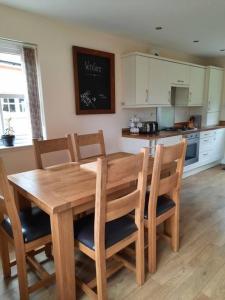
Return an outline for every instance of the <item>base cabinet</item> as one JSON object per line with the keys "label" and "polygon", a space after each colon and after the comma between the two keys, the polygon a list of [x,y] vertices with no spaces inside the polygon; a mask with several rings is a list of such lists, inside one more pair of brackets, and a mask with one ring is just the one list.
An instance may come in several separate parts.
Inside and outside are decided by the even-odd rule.
{"label": "base cabinet", "polygon": [[200,139],[199,156],[199,160],[196,164],[190,165],[184,168],[185,172],[187,172],[200,167],[220,161],[224,158],[225,150],[225,129],[221,128],[222,129],[211,130],[203,132],[200,133]]}
{"label": "base cabinet", "polygon": [[141,148],[146,147],[150,148],[149,149],[149,154],[154,157],[156,145],[158,144],[162,144],[166,146],[168,146],[176,144],[180,142],[182,138],[182,137],[180,134],[179,136],[175,136],[166,138],[164,138],[153,140],[142,139],[137,137],[137,139],[135,138],[130,138],[122,137],[121,142],[121,151],[131,153],[136,154],[140,152]]}
{"label": "base cabinet", "polygon": [[137,138],[138,139],[133,138],[130,138],[122,137],[121,142],[121,151],[131,153],[136,154],[140,152],[141,148],[146,147],[150,148],[149,147],[149,140]]}

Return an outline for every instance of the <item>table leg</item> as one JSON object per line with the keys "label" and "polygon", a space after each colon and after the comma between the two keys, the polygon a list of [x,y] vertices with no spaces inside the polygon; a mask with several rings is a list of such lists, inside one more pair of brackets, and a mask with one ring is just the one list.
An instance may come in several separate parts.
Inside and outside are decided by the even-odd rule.
{"label": "table leg", "polygon": [[73,300],[76,298],[75,283],[75,266],[74,245],[73,222],[73,218],[72,209],[67,211],[53,214],[51,216],[51,226],[52,234],[53,250],[55,266],[56,274],[57,298],[61,300]]}
{"label": "table leg", "polygon": [[17,209],[20,210],[26,208],[31,207],[31,201],[19,193],[19,192],[14,186],[13,188],[14,198],[15,198]]}

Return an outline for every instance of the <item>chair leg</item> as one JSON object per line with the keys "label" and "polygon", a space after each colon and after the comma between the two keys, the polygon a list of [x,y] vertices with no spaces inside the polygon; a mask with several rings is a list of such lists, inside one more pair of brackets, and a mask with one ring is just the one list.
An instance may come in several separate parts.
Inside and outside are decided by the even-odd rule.
{"label": "chair leg", "polygon": [[45,254],[47,258],[51,258],[52,256],[52,244],[50,243],[46,245],[45,248]]}
{"label": "chair leg", "polygon": [[105,257],[100,254],[98,255],[96,252],[96,263],[95,261],[96,267],[96,272],[97,290],[97,299],[100,300],[107,300],[107,286],[106,267],[106,262]]}
{"label": "chair leg", "polygon": [[143,227],[140,231],[139,229],[138,238],[136,242],[135,241],[136,253],[136,281],[139,286],[143,285],[145,280],[145,266],[144,262],[145,260],[144,255],[145,257],[144,248],[144,229]]}
{"label": "chair leg", "polygon": [[171,218],[171,247],[174,252],[177,252],[179,249],[179,213],[176,211],[174,215]]}
{"label": "chair leg", "polygon": [[9,255],[8,243],[7,239],[4,235],[4,234],[0,232],[0,251],[2,266],[4,278],[10,278],[11,276],[10,258]]}
{"label": "chair leg", "polygon": [[156,258],[157,260],[156,253],[156,225],[150,225],[148,229],[148,268],[150,273],[155,273],[156,271]]}
{"label": "chair leg", "polygon": [[17,266],[17,270],[19,285],[20,295],[20,299],[23,300],[28,300],[29,298],[28,284],[27,277],[26,262],[25,255],[25,250],[20,248],[21,244],[18,245],[17,246],[15,242],[15,249]]}

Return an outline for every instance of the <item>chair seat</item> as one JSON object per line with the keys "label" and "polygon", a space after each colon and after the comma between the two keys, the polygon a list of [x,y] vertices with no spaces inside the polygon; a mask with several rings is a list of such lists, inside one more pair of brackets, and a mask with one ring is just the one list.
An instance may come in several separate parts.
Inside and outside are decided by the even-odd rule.
{"label": "chair seat", "polygon": [[[136,231],[137,231],[137,227],[133,219],[127,216],[125,216],[106,223],[105,228],[105,248],[108,248],[127,237]],[[74,225],[74,231],[75,239],[77,240],[89,248],[95,251],[94,238],[94,213],[77,220]]]}
{"label": "chair seat", "polygon": [[[157,202],[157,206],[156,215],[157,217],[161,215],[169,210],[175,206],[175,202],[173,200],[166,196],[162,195],[163,196],[159,196]],[[148,210],[149,196],[149,192],[146,193],[145,203],[144,218],[147,219],[148,219]]]}
{"label": "chair seat", "polygon": [[[20,211],[19,215],[21,223],[24,242],[27,243],[38,239],[44,236],[51,234],[50,218],[49,218],[48,214],[47,214],[38,208],[36,207],[31,207],[33,208],[28,208],[21,211]],[[11,224],[11,223],[8,217],[2,221],[1,225],[6,232],[13,238],[13,234]]]}

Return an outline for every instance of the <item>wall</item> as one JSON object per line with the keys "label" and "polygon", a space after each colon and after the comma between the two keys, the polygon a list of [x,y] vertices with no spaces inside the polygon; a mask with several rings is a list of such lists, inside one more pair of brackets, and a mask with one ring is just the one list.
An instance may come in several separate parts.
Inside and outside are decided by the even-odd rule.
{"label": "wall", "polygon": [[[47,137],[51,138],[63,136],[69,132],[78,132],[82,133],[91,132],[101,128],[104,130],[107,152],[119,151],[120,143],[121,128],[127,125],[128,119],[135,112],[130,110],[128,111],[122,109],[120,104],[122,95],[121,60],[120,58],[121,54],[134,51],[150,52],[153,47],[149,44],[138,41],[132,40],[106,33],[88,29],[83,27],[63,23],[59,21],[0,5],[0,37],[26,42],[34,43],[38,45],[38,59],[41,72]],[[76,45],[115,53],[116,97],[116,114],[108,115],[101,115],[75,116],[74,89],[72,59],[72,53],[71,49],[72,45]],[[1,156],[5,159],[7,167],[9,173],[21,171],[27,169],[32,169],[34,165],[32,148],[29,148],[24,151],[20,149],[18,153],[18,161],[15,157],[17,152],[13,152],[13,162],[12,164],[10,150],[1,152]],[[181,53],[161,49],[161,55],[172,58],[201,64],[205,63],[202,59]],[[148,112],[154,114],[154,109]]]}

